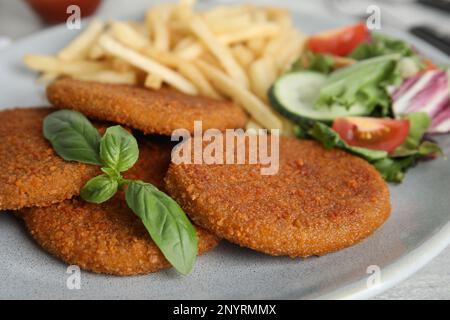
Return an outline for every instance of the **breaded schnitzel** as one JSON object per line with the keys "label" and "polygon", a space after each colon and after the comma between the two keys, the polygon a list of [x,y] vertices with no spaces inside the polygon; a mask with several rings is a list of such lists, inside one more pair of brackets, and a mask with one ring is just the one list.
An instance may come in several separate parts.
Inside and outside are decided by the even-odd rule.
{"label": "breaded schnitzel", "polygon": [[[77,265],[83,269],[98,273],[126,276],[144,274],[155,272],[171,266],[151,239],[141,220],[128,208],[122,193],[118,193],[112,200],[100,205],[87,203],[77,198],[44,208],[35,208],[23,210],[21,214],[33,238],[47,251],[71,265]],[[214,248],[218,243],[218,238],[201,228],[197,227],[198,251],[200,255]]]}
{"label": "breaded schnitzel", "polygon": [[[20,214],[34,239],[46,250],[69,264],[75,264],[84,269],[98,273],[103,273],[124,276],[151,273],[171,266],[151,239],[141,220],[127,206],[123,192],[118,192],[114,198],[102,204],[91,204],[77,198],[44,208],[34,208],[22,210]],[[139,140],[140,158],[134,167],[123,176],[129,179],[139,179],[152,183],[157,187],[161,186],[164,175],[170,162],[170,145],[158,142]],[[218,243],[218,238],[201,228],[197,228],[198,244],[198,252],[201,254],[214,248]]]}
{"label": "breaded schnitzel", "polygon": [[66,78],[57,80],[47,87],[47,96],[50,102],[56,107],[64,109],[71,109],[79,111],[89,117],[118,123],[141,131],[147,134],[171,135],[174,130],[183,128],[193,132],[194,128],[194,121],[202,121],[204,129],[215,128],[223,131],[228,128],[243,128],[247,121],[247,116],[241,108],[230,102],[195,96],[190,96],[168,88],[163,88],[159,90],[152,90],[136,86],[95,83],[76,80]]}
{"label": "breaded schnitzel", "polygon": [[38,206],[39,207],[46,206],[63,201],[77,195],[86,182],[98,173],[99,169],[94,166],[65,161],[54,152],[49,142],[43,137],[42,124],[44,118],[56,109],[50,108],[33,108],[29,109],[13,109],[0,112],[0,120],[2,124],[0,130],[0,210],[14,210],[26,207]]}
{"label": "breaded schnitzel", "polygon": [[166,177],[166,190],[181,206],[194,222],[220,237],[245,247],[276,256],[285,255],[293,257],[304,257],[329,253],[355,244],[372,234],[389,216],[391,210],[388,187],[380,175],[370,164],[359,158],[338,150],[326,150],[316,142],[285,138],[280,138],[280,169],[276,175],[264,176],[260,174],[260,165],[202,165],[172,164]]}

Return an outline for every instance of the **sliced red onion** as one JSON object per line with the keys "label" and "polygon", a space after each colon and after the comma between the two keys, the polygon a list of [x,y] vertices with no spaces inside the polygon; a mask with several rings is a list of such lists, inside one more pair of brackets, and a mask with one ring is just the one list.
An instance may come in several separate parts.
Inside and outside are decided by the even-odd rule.
{"label": "sliced red onion", "polygon": [[450,97],[448,89],[448,83],[446,74],[441,73],[436,75],[430,80],[430,84],[417,94],[412,102],[408,108],[408,112],[424,112],[428,114],[432,118],[437,115],[440,111],[448,105],[448,101]]}
{"label": "sliced red onion", "polygon": [[435,134],[439,134],[446,133],[450,132],[450,98],[447,102],[447,106],[448,107],[443,110],[432,120],[432,124],[430,129],[429,132]]}
{"label": "sliced red onion", "polygon": [[409,112],[409,108],[413,106],[415,100],[420,93],[425,90],[426,91],[430,86],[434,87],[433,83],[436,78],[439,77],[441,72],[435,71],[429,71],[418,77],[413,84],[408,84],[409,88],[402,90],[403,84],[398,91],[404,91],[396,96],[398,97],[393,99],[393,109],[395,114],[405,113]]}
{"label": "sliced red onion", "polygon": [[421,77],[419,76],[414,76],[406,79],[404,83],[393,93],[392,98],[395,101],[407,91],[411,88],[411,86]]}
{"label": "sliced red onion", "polygon": [[441,133],[450,132],[449,124],[447,120],[450,118],[450,90],[448,76],[447,72],[439,70],[433,70],[409,78],[396,90],[392,96],[393,102],[393,110],[395,115],[399,115],[407,113],[418,112],[426,112],[432,119],[432,124],[429,133]]}

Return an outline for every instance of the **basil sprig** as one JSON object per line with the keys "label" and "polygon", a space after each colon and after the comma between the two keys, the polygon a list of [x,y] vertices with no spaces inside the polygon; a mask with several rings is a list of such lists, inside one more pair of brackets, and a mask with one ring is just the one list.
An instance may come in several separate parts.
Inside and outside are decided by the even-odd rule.
{"label": "basil sprig", "polygon": [[85,186],[81,189],[80,195],[84,200],[89,202],[99,204],[107,201],[115,195],[118,190],[119,185],[118,180],[105,174],[96,177],[87,182]]}
{"label": "basil sprig", "polygon": [[100,146],[100,156],[104,164],[118,173],[126,171],[134,166],[139,157],[139,151],[137,142],[135,138],[120,126],[115,126],[107,129],[104,135],[101,139]]}
{"label": "basil sprig", "polygon": [[140,181],[131,181],[126,191],[126,200],[128,205],[142,220],[153,240],[164,254],[166,258],[172,265],[176,265],[179,272],[186,274],[190,272],[195,261],[197,250],[197,242],[196,233],[194,228],[185,214],[181,214],[182,210],[176,202],[171,198],[151,185]]}
{"label": "basil sprig", "polygon": [[44,119],[43,128],[44,137],[49,141],[56,152],[64,159],[68,161],[75,161],[89,164],[98,165],[102,164],[99,154],[100,136],[98,132],[94,127],[81,113],[67,110],[61,110],[51,114]]}
{"label": "basil sprig", "polygon": [[90,164],[101,165],[103,174],[91,179],[82,189],[80,195],[85,201],[98,204],[105,202],[112,198],[120,188],[125,188],[126,203],[134,213],[139,216],[152,239],[166,258],[178,272],[185,275],[190,273],[194,265],[197,253],[197,238],[195,229],[181,208],[174,200],[151,184],[140,181],[128,180],[123,178],[122,173],[128,170],[134,166],[139,157],[139,151],[136,139],[120,126],[109,127],[102,137],[86,117],[80,113],[68,110],[61,110],[48,115],[44,121],[43,134],[50,142],[57,154],[67,161],[75,161]]}

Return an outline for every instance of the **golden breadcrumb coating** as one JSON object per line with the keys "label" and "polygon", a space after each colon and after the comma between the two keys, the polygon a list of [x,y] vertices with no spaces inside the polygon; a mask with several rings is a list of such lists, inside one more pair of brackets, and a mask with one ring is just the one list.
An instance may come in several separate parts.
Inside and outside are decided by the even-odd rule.
{"label": "golden breadcrumb coating", "polygon": [[46,206],[69,199],[78,194],[82,186],[91,178],[98,174],[99,170],[94,166],[65,161],[54,152],[49,142],[43,136],[42,120],[50,113],[57,110],[50,108],[30,108],[28,109],[13,109],[0,112],[0,210],[15,210],[27,207],[35,206],[39,207]]}
{"label": "golden breadcrumb coating", "polygon": [[[70,200],[45,208],[34,208],[22,210],[20,214],[34,239],[46,250],[69,264],[77,265],[81,268],[93,272],[124,276],[148,274],[171,266],[151,239],[141,220],[129,209],[125,201],[123,192],[119,192],[114,198],[100,205],[88,203],[78,198]],[[156,186],[161,186],[164,175],[170,162],[170,145],[164,143],[140,140],[140,157],[138,162],[124,177],[130,179],[138,179],[152,183]],[[201,228],[197,228],[198,244],[199,255],[214,248],[218,243],[218,238],[207,232]]]}
{"label": "golden breadcrumb coating", "polygon": [[77,110],[90,117],[102,120],[111,121],[137,129],[147,134],[172,135],[174,130],[182,128],[194,133],[194,121],[202,121],[203,129],[215,128],[223,131],[228,128],[241,128],[246,125],[247,117],[244,111],[233,103],[226,101],[221,101],[203,97],[186,95],[173,89],[165,88],[158,90],[153,90],[135,86],[87,82],[65,78],[57,80],[47,87],[47,97],[54,106],[60,108]]}
{"label": "golden breadcrumb coating", "polygon": [[370,235],[385,222],[391,212],[389,189],[379,173],[366,161],[339,150],[326,150],[316,142],[285,138],[280,139],[280,169],[277,175],[263,176],[260,171],[261,165],[171,165],[166,178],[166,190],[182,207],[195,223],[220,237],[242,246],[276,256],[285,255],[293,257],[305,257],[313,255],[321,255],[354,245]]}

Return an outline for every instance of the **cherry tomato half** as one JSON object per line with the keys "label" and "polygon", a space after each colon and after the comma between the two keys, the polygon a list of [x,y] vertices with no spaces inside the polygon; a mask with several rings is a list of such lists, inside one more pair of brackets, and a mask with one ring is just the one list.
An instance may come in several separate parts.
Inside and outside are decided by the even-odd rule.
{"label": "cherry tomato half", "polygon": [[310,50],[316,53],[327,53],[339,56],[346,56],[352,52],[358,45],[366,41],[370,38],[370,34],[365,24],[361,22],[355,25],[324,32],[310,37],[308,41],[308,46]]}
{"label": "cherry tomato half", "polygon": [[346,118],[339,118],[334,121],[333,128],[348,145],[361,147],[373,150],[379,150],[386,151],[390,153],[394,151],[398,147],[404,143],[409,134],[410,124],[408,120],[401,120],[385,119],[362,117],[350,117]]}
{"label": "cherry tomato half", "polygon": [[425,59],[421,62],[423,63],[425,68],[424,72],[432,70],[436,70],[439,68],[429,59]]}

